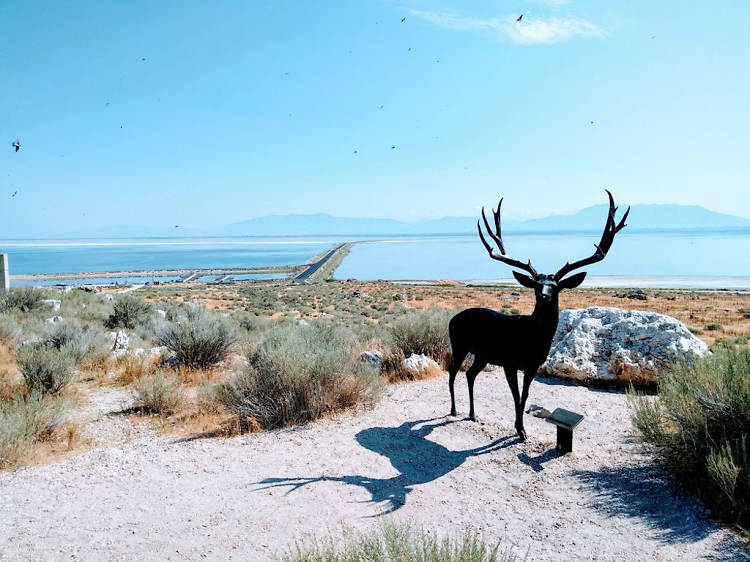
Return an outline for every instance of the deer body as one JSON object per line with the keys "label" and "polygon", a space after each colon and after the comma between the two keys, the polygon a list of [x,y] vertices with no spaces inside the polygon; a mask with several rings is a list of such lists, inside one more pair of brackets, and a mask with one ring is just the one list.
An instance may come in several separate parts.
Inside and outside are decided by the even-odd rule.
{"label": "deer body", "polygon": [[[508,315],[485,308],[470,308],[455,315],[448,324],[453,357],[449,370],[449,387],[451,398],[451,415],[456,416],[454,388],[455,377],[468,353],[474,354],[474,362],[466,372],[470,403],[469,419],[476,421],[474,406],[473,387],[476,376],[488,364],[502,366],[515,403],[515,428],[521,440],[527,439],[523,423],[523,415],[530,385],[536,375],[539,368],[546,360],[557,327],[559,314],[558,295],[562,289],[578,287],[586,276],[585,272],[565,277],[577,268],[602,260],[609,249],[616,233],[624,227],[629,208],[619,223],[615,223],[615,206],[611,195],[608,191],[610,207],[604,232],[594,254],[588,258],[564,266],[554,275],[538,274],[530,264],[513,259],[507,255],[502,241],[500,222],[500,207],[503,199],[494,213],[495,231],[491,229],[483,210],[482,215],[486,229],[500,250],[498,255],[485,239],[479,221],[477,225],[481,241],[492,258],[528,272],[529,276],[513,271],[513,275],[523,286],[534,289],[536,302],[532,315]],[[521,369],[524,373],[522,392],[519,393],[517,373]]]}
{"label": "deer body", "polygon": [[486,360],[490,364],[524,370],[534,365],[540,366],[546,360],[557,326],[558,320],[557,309],[552,313],[538,313],[537,309],[533,315],[509,315],[486,308],[470,308],[454,316],[449,323],[449,334],[455,357],[462,354],[461,363],[469,352]]}

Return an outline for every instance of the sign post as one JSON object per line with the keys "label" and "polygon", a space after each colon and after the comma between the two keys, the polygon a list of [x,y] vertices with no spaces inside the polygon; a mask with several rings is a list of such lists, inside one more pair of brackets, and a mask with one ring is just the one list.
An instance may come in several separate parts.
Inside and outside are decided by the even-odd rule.
{"label": "sign post", "polygon": [[0,254],[0,293],[7,292],[10,288],[10,278],[8,262],[8,254]]}

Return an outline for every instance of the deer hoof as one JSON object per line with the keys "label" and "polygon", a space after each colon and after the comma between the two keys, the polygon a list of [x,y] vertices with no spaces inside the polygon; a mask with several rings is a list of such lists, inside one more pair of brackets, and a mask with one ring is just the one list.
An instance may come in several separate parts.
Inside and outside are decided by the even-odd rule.
{"label": "deer hoof", "polygon": [[472,414],[469,416],[469,420],[473,422],[477,422],[478,420],[476,416],[477,415]]}
{"label": "deer hoof", "polygon": [[527,435],[524,428],[522,427],[520,428],[516,428],[517,430],[517,434],[521,442],[522,442],[526,441],[527,437]]}
{"label": "deer hoof", "polygon": [[457,414],[456,410],[457,409],[453,408],[450,413],[449,415],[452,416],[456,416]]}

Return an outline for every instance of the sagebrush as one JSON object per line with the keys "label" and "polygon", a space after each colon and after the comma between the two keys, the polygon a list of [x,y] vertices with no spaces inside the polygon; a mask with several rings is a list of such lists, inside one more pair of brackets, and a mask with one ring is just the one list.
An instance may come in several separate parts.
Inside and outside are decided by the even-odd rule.
{"label": "sagebrush", "polygon": [[241,423],[249,426],[252,419],[262,427],[271,428],[308,422],[325,414],[363,403],[372,403],[378,396],[383,384],[377,370],[359,361],[359,341],[353,333],[343,327],[323,322],[316,322],[309,325],[295,325],[279,326],[271,329],[249,358],[250,366],[218,389],[217,396],[226,408],[236,414]]}
{"label": "sagebrush", "polygon": [[714,353],[691,363],[677,363],[661,377],[656,398],[642,397],[631,394],[630,400],[634,430],[640,441],[652,448],[667,464],[673,468],[711,504],[726,516],[747,526],[750,521],[750,350],[719,349]]}
{"label": "sagebrush", "polygon": [[349,532],[339,544],[332,538],[322,541],[315,539],[299,542],[280,558],[283,562],[453,562],[511,562],[518,559],[509,551],[501,551],[499,543],[487,544],[478,533],[468,529],[461,535],[438,538],[436,534],[414,528],[406,524],[396,524],[390,522],[368,533]]}

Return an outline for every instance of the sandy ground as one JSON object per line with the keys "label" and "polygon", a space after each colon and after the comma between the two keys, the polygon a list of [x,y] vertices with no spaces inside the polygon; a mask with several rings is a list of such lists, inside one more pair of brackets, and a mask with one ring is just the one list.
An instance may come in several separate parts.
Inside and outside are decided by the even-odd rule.
{"label": "sandy ground", "polygon": [[[528,442],[520,444],[513,434],[512,401],[501,371],[481,373],[476,382],[477,408],[482,424],[444,416],[449,407],[446,377],[391,387],[377,407],[292,429],[236,437],[178,440],[139,431],[116,446],[88,451],[55,464],[0,474],[0,560],[230,560],[267,560],[307,534],[340,533],[343,525],[364,530],[380,524],[386,517],[415,524],[442,534],[460,532],[468,526],[534,560],[742,560],[745,555],[738,538],[711,520],[706,509],[637,449],[628,436],[629,420],[623,394],[589,389],[542,378],[533,383],[529,404],[572,409],[587,415],[575,434],[574,453],[561,457],[554,452],[555,427],[527,414]],[[468,412],[464,377],[457,380],[459,412]],[[99,429],[118,431],[118,425],[92,419]],[[111,395],[111,406],[120,408],[125,397]],[[100,407],[101,417],[112,415]]]}

